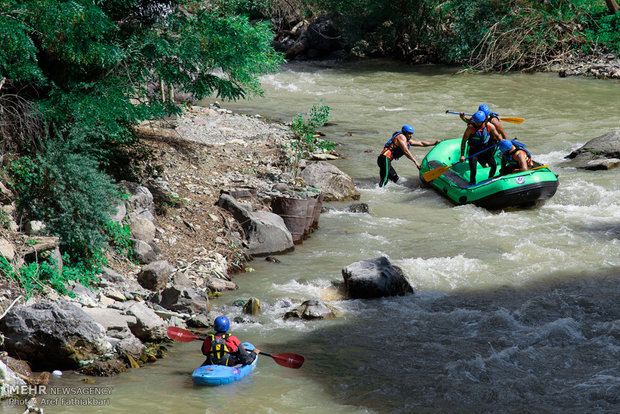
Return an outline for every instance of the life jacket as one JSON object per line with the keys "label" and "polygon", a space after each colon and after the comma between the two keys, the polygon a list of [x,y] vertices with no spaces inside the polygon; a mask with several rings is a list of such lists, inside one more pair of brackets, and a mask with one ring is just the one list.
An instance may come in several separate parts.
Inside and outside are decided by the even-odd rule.
{"label": "life jacket", "polygon": [[507,166],[516,167],[518,168],[519,164],[516,158],[516,154],[520,151],[524,151],[526,155],[526,162],[529,168],[533,168],[533,161],[531,155],[527,149],[525,144],[524,144],[515,140],[511,141],[513,146],[515,147],[515,151],[511,153],[507,152],[502,153],[502,156],[505,161]]}
{"label": "life jacket", "polygon": [[492,112],[490,112],[488,116],[490,118],[489,121],[489,122],[494,118],[500,119],[499,118],[499,114]]}
{"label": "life jacket", "polygon": [[226,345],[227,338],[231,336],[228,332],[223,334],[210,334],[208,335],[211,340],[211,347],[207,355],[207,360],[209,364],[216,365],[228,365],[230,358],[230,351]]}
{"label": "life jacket", "polygon": [[476,128],[471,122],[467,125],[471,128],[472,132],[468,140],[470,146],[474,146],[479,147],[484,145],[488,143],[490,138],[490,133],[488,127],[488,123],[484,122],[480,128]]}
{"label": "life jacket", "polygon": [[[404,155],[403,150],[398,145],[396,141],[396,137],[402,133],[402,131],[395,131],[390,139],[387,141],[381,154],[384,155],[391,160],[398,159]],[[407,139],[407,148],[410,149],[410,144]]]}

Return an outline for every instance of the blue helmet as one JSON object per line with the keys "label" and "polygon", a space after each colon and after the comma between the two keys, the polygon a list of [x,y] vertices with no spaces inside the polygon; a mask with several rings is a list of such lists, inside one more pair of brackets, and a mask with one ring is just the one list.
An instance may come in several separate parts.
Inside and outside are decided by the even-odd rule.
{"label": "blue helmet", "polygon": [[414,133],[414,129],[411,125],[405,124],[402,128],[402,133]]}
{"label": "blue helmet", "polygon": [[479,106],[478,110],[484,112],[487,117],[491,112],[491,111],[488,105],[484,104],[483,104]]}
{"label": "blue helmet", "polygon": [[225,316],[220,316],[215,319],[214,324],[214,329],[218,332],[226,332],[229,330],[230,324],[229,319]]}
{"label": "blue helmet", "polygon": [[477,112],[473,114],[472,119],[475,122],[481,122],[485,121],[487,116],[486,115],[483,111],[477,111]]}
{"label": "blue helmet", "polygon": [[499,142],[498,146],[501,152],[506,152],[511,150],[513,145],[512,142],[512,141],[504,139]]}

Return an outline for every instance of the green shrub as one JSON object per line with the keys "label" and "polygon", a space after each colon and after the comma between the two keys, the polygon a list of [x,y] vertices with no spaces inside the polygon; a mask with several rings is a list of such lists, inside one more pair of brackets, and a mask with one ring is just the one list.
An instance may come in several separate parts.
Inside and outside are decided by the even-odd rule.
{"label": "green shrub", "polygon": [[42,152],[36,155],[36,161],[31,157],[25,156],[12,163],[9,168],[14,188],[19,195],[17,206],[21,213],[30,219],[42,220],[46,223],[51,233],[59,236],[62,250],[77,258],[94,259],[107,244],[106,226],[109,221],[110,214],[117,201],[117,191],[110,178],[100,170],[96,160],[86,154],[75,152],[75,144],[58,140],[48,141]]}
{"label": "green shrub", "polygon": [[40,262],[34,262],[27,264],[16,270],[10,265],[4,257],[0,257],[0,276],[5,279],[11,280],[24,290],[26,297],[30,297],[35,293],[43,292],[45,286],[49,286],[55,290],[60,294],[72,296],[75,295],[67,289],[66,282],[73,281],[86,286],[94,286],[98,281],[99,267],[81,262],[77,263],[70,263],[70,259],[68,255],[63,255],[63,272],[59,273],[58,264],[54,259],[48,258]]}
{"label": "green shrub", "polygon": [[122,224],[109,221],[105,226],[107,234],[109,237],[111,246],[120,254],[129,257],[133,256],[133,243],[131,239],[131,235],[130,226],[126,224]]}
{"label": "green shrub", "polygon": [[442,61],[464,61],[484,35],[486,29],[507,10],[505,3],[491,0],[456,0],[448,1],[426,0],[406,0],[395,3],[388,0],[324,0],[320,3],[328,10],[337,12],[336,17],[345,32],[345,36],[350,44],[355,45],[355,50],[365,54],[391,55],[407,60],[413,60],[419,54],[431,55]]}
{"label": "green shrub", "polygon": [[468,63],[482,70],[543,69],[549,61],[561,59],[567,51],[583,49],[589,52],[595,50],[595,44],[600,44],[617,53],[619,46],[618,16],[609,15],[604,3],[585,0],[551,0],[543,2],[535,0],[513,0],[509,1],[491,0],[407,0],[396,2],[385,0],[320,0],[319,4],[327,12],[335,11],[345,37],[353,47],[353,51],[363,55],[375,54],[415,61],[417,54],[439,62]]}
{"label": "green shrub", "polygon": [[587,39],[594,43],[603,45],[618,56],[620,56],[620,11],[613,14],[603,14],[596,20],[593,23],[585,32]]}
{"label": "green shrub", "polygon": [[468,60],[472,52],[480,43],[491,26],[502,18],[509,10],[505,2],[498,2],[490,0],[478,0],[472,1],[460,0],[446,2],[436,8],[433,14],[432,30],[424,34],[425,40],[434,44],[441,59],[450,62],[464,62]]}
{"label": "green shrub", "polygon": [[317,129],[326,124],[329,117],[330,108],[321,102],[314,105],[305,118],[301,114],[297,114],[293,120],[291,126],[294,135],[294,139],[291,144],[294,154],[293,166],[294,170],[294,175],[297,176],[300,161],[304,157],[318,150],[330,151],[335,147],[335,143],[331,141],[321,139],[316,135]]}
{"label": "green shrub", "polygon": [[[259,76],[277,69],[284,58],[270,46],[273,34],[268,22],[250,23],[247,16],[232,16],[229,9],[214,9],[209,3],[190,0],[152,2],[147,0],[73,1],[56,0],[42,1],[0,1],[0,78],[4,82],[0,102],[4,114],[0,138],[19,154],[9,168],[21,213],[25,218],[43,220],[52,234],[60,236],[62,249],[77,260],[97,261],[109,238],[122,250],[128,251],[119,234],[126,230],[106,228],[116,197],[112,181],[103,171],[112,161],[117,148],[135,142],[134,128],[142,122],[181,112],[170,96],[170,90],[185,92],[197,99],[214,95],[233,100],[261,93]],[[243,9],[250,10],[262,5],[262,1],[256,0]],[[243,2],[236,1],[234,7],[243,6]],[[23,125],[37,126],[26,130]]]}

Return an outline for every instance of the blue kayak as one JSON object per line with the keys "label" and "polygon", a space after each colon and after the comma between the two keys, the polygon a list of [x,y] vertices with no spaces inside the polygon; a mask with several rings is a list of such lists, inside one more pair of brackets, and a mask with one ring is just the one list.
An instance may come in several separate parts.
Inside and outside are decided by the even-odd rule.
{"label": "blue kayak", "polygon": [[[197,385],[215,386],[228,384],[239,380],[249,374],[257,366],[258,356],[251,364],[238,367],[225,366],[221,365],[204,365],[195,369],[192,374],[192,380]],[[243,343],[244,348],[249,351],[253,350],[254,346],[249,343]]]}

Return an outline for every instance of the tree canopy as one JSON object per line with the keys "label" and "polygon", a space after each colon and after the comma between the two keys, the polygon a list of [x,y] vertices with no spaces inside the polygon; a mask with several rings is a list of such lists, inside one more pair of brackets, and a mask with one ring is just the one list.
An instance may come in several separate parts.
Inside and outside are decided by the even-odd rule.
{"label": "tree canopy", "polygon": [[99,251],[107,238],[105,227],[118,195],[104,169],[115,145],[134,141],[132,129],[142,121],[180,112],[179,107],[168,98],[170,88],[187,93],[198,99],[209,96],[237,99],[261,92],[258,76],[277,69],[283,58],[269,46],[274,34],[267,23],[250,23],[246,17],[232,15],[210,7],[207,2],[188,0],[0,0],[0,105],[2,109],[0,124],[3,149],[17,154],[8,170],[19,198],[18,208],[28,218],[45,220],[53,232],[60,235],[65,249],[78,257],[91,257]]}

